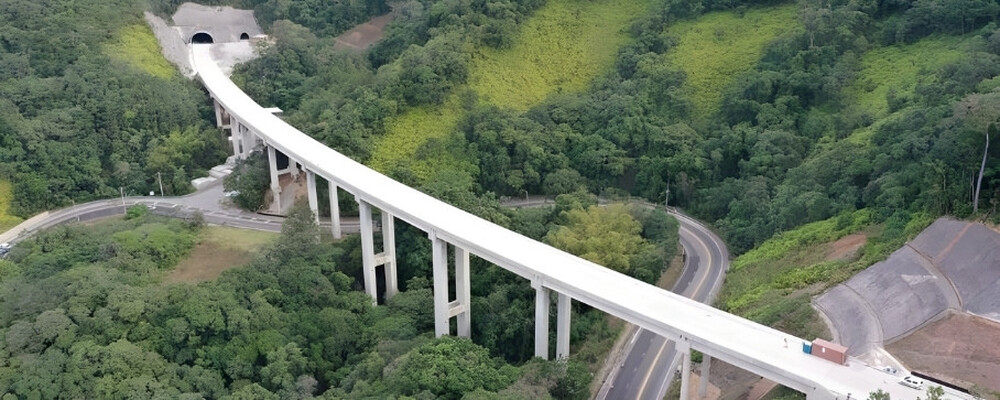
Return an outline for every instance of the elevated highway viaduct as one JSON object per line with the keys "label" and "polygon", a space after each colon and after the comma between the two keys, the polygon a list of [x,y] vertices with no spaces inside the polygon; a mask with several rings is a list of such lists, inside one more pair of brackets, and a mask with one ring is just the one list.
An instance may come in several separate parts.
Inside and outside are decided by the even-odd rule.
{"label": "elevated highway viaduct", "polygon": [[[306,174],[310,207],[317,211],[316,177],[329,181],[331,195],[343,190],[353,195],[359,204],[364,280],[367,293],[376,301],[375,267],[385,268],[387,298],[396,293],[395,252],[392,226],[396,218],[426,232],[432,244],[435,335],[451,335],[450,318],[457,318],[457,336],[470,336],[469,256],[475,255],[527,279],[536,291],[535,355],[549,359],[549,315],[551,295],[557,297],[555,358],[569,355],[570,302],[576,300],[613,315],[674,342],[682,363],[681,394],[687,394],[691,350],[696,350],[804,393],[810,399],[862,398],[880,388],[896,400],[914,399],[923,393],[898,384],[895,378],[851,359],[843,366],[801,352],[802,339],[727,313],[619,273],[508,230],[395,181],[323,145],[260,107],[223,74],[210,56],[209,45],[193,44],[191,60],[198,77],[214,100],[220,126],[228,128],[239,142],[238,155],[260,150],[268,152],[273,187],[277,185],[276,153],[280,152],[296,162]],[[383,248],[375,253],[372,209],[381,211]],[[455,252],[455,299],[449,298],[448,251]],[[340,236],[339,212],[334,200],[331,226],[334,236]]]}

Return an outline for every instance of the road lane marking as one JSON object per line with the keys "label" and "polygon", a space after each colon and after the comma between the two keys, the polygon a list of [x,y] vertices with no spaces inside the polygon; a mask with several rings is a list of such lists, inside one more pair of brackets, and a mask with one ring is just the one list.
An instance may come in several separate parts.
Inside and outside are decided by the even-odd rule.
{"label": "road lane marking", "polygon": [[654,369],[667,345],[668,341],[664,340],[653,361],[650,365],[650,367],[645,376],[640,386],[636,399],[641,399],[647,387],[648,381]]}

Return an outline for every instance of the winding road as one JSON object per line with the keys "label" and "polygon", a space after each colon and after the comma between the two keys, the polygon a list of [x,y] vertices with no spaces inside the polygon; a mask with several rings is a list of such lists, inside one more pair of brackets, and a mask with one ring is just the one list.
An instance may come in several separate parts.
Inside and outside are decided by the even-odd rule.
{"label": "winding road", "polygon": [[[654,333],[634,327],[622,357],[614,361],[615,365],[597,395],[597,399],[662,399],[672,381],[679,358],[674,350],[673,343]],[[684,250],[685,262],[682,275],[672,288],[674,292],[704,303],[711,303],[720,289],[729,266],[729,253],[723,241],[709,229],[696,220],[672,208],[668,212],[679,221],[680,243]],[[555,204],[552,200],[542,197],[533,196],[522,199],[515,198],[506,199],[502,204],[510,207],[535,207]],[[658,207],[651,203],[642,202],[647,207]]]}
{"label": "winding road", "polygon": [[[233,206],[225,206],[222,185],[217,184],[189,195],[178,197],[158,197],[152,196],[119,198],[93,201],[54,211],[42,213],[5,232],[0,235],[0,242],[16,243],[29,237],[40,231],[68,222],[87,221],[124,213],[125,208],[137,204],[144,204],[155,214],[187,219],[200,211],[208,224],[266,231],[280,232],[284,218],[253,213],[241,210]],[[359,231],[358,218],[342,218],[341,224],[344,233],[354,233]],[[329,220],[321,221],[320,226],[329,228]]]}
{"label": "winding road", "polygon": [[[677,364],[680,359],[675,351],[673,342],[651,332],[641,329],[635,329],[626,348],[624,360],[619,363],[610,374],[598,394],[597,399],[662,399],[672,381]],[[683,273],[672,289],[674,292],[704,303],[711,303],[720,289],[729,265],[729,256],[727,248],[720,238],[694,219],[674,211],[670,211],[680,224],[680,242],[684,250],[685,262]]]}

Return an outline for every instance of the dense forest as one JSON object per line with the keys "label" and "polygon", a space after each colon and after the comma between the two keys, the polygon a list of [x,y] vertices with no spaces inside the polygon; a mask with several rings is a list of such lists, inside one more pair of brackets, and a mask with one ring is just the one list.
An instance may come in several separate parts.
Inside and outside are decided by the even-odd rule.
{"label": "dense forest", "polygon": [[164,72],[130,60],[124,51],[150,52],[159,58],[157,49],[131,48],[123,34],[135,31],[153,37],[142,21],[142,6],[133,1],[86,2],[82,1],[37,1],[3,0],[0,7],[0,114],[0,179],[13,182],[12,212],[23,217],[80,201],[117,195],[120,187],[134,196],[154,189],[158,173],[168,194],[182,194],[190,190],[188,181],[225,159],[224,142],[208,118],[211,114],[205,95],[196,85],[169,69]]}
{"label": "dense forest", "polygon": [[[289,123],[355,159],[370,163],[397,121],[409,113],[446,109],[456,123],[382,169],[394,178],[490,220],[648,282],[655,281],[675,252],[677,224],[663,212],[628,206],[597,207],[594,193],[610,199],[631,195],[679,206],[714,225],[738,255],[780,232],[830,217],[837,230],[882,223],[901,238],[912,220],[943,214],[1000,219],[1000,149],[985,146],[1000,126],[1000,4],[992,0],[849,0],[817,1],[659,0],[642,2],[607,66],[581,88],[558,84],[538,102],[513,106],[471,84],[488,54],[517,50],[533,17],[561,0],[410,0],[393,5],[397,15],[382,41],[365,52],[335,52],[331,36],[390,7],[383,1],[354,2],[233,0],[209,2],[252,9],[277,43],[235,71],[234,80],[259,102],[282,108]],[[573,355],[568,364],[532,361],[532,289],[520,278],[474,258],[472,339],[431,339],[430,251],[424,234],[406,225],[396,227],[402,293],[374,308],[361,292],[358,238],[320,244],[309,214],[300,208],[289,218],[282,238],[247,265],[201,285],[163,284],[161,274],[187,255],[202,230],[199,221],[160,220],[131,209],[128,219],[95,226],[58,228],[19,245],[0,265],[0,384],[7,398],[280,398],[341,397],[490,398],[586,398],[591,368],[617,333],[599,312],[574,304]],[[178,2],[117,0],[108,2],[0,0],[0,177],[13,183],[13,212],[22,216],[83,200],[152,190],[161,175],[167,195],[188,192],[187,180],[224,159],[225,147],[204,91],[160,63],[135,56],[149,50],[131,38],[153,37],[140,18],[144,8],[169,16]],[[706,76],[689,52],[691,25],[706,20],[734,21],[769,14],[784,28],[744,35],[761,39],[760,51],[735,70]],[[558,196],[554,207],[513,210],[500,208],[500,199],[529,193]],[[715,46],[731,35],[720,23],[701,34],[702,47]],[[261,160],[252,159],[241,167],[247,182],[264,182]],[[565,8],[563,26],[586,18]]]}
{"label": "dense forest", "polygon": [[[375,308],[361,287],[360,244],[356,235],[334,245],[319,242],[320,231],[307,207],[299,205],[286,221],[280,238],[245,266],[225,272],[219,279],[196,284],[166,284],[162,275],[190,252],[204,227],[199,217],[183,220],[153,216],[142,205],[128,209],[127,216],[91,226],[61,226],[18,245],[6,260],[0,260],[0,389],[6,398],[183,398],[187,399],[394,398],[498,399],[503,398],[587,398],[590,373],[582,360],[563,363],[533,360],[533,290],[522,278],[473,258],[473,340],[450,338],[432,340],[433,321],[429,247],[422,232],[406,228],[399,230],[400,268],[407,289]],[[562,196],[553,208],[495,211],[513,226],[538,237],[547,233],[557,244],[578,234],[605,228],[604,221],[620,221],[613,244],[631,243],[624,260],[603,260],[623,271],[658,277],[663,265],[676,243],[677,224],[664,213],[641,208],[595,207],[593,197]],[[613,341],[617,332],[608,328],[603,313],[575,304],[572,342],[593,363],[602,354],[585,348],[594,336]]]}

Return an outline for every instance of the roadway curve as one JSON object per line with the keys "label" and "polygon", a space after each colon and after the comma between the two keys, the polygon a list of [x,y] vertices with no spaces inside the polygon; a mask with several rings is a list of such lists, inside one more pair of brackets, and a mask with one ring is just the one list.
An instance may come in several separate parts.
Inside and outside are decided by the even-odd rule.
{"label": "roadway curve", "polygon": [[[634,330],[625,351],[627,355],[624,360],[616,365],[598,394],[597,399],[662,399],[673,377],[673,373],[679,360],[673,343],[654,333],[640,328]],[[680,278],[671,291],[704,303],[711,303],[720,289],[729,266],[729,256],[727,248],[721,239],[698,221],[675,211],[670,211],[680,224],[680,243],[684,251],[685,259],[684,269]]]}
{"label": "roadway curve", "polygon": [[[151,207],[151,211],[156,214],[187,219],[199,211],[203,215],[207,223],[215,225],[275,232],[280,232],[284,218],[253,213],[222,205],[223,193],[221,183],[186,196],[176,197],[130,197],[101,200],[81,204],[59,210],[43,213],[26,221],[14,228],[0,235],[0,242],[15,243],[30,237],[38,232],[64,223],[84,221],[124,214],[125,207],[137,204],[144,204]],[[359,230],[357,218],[342,218],[342,230],[346,233],[353,233]],[[329,228],[329,221],[321,221],[321,226]]]}

